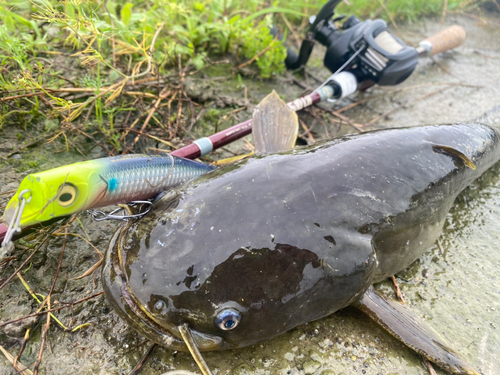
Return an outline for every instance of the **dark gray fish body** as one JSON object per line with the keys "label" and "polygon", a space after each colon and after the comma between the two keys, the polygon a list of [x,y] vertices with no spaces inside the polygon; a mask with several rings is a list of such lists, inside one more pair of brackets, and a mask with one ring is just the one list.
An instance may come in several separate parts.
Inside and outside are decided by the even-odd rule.
{"label": "dark gray fish body", "polygon": [[[315,146],[271,155],[255,157],[208,174],[179,188],[157,204],[153,212],[116,235],[111,244],[103,274],[106,294],[121,316],[149,338],[174,348],[183,349],[183,344],[173,327],[186,323],[197,333],[201,350],[243,347],[273,337],[301,324],[323,317],[351,304],[357,304],[372,284],[407,267],[434,243],[456,196],[469,184],[500,159],[499,134],[494,128],[479,124],[457,124],[385,130],[338,138]],[[219,312],[229,307],[241,312],[241,322],[235,329],[223,331],[213,323]],[[132,304],[142,307],[143,313],[135,313]],[[132,296],[124,303],[123,291]]]}

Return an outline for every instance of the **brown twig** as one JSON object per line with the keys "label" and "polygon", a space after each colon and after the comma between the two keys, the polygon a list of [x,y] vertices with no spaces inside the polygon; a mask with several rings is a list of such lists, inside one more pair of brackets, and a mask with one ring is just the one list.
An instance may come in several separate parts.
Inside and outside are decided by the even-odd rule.
{"label": "brown twig", "polygon": [[142,117],[142,114],[136,118],[130,126],[130,127],[125,130],[120,139],[121,142],[124,142],[124,147],[127,151],[128,149],[125,142],[126,141],[126,137],[131,131],[135,131],[134,130],[135,125],[139,122]]}
{"label": "brown twig", "polygon": [[398,284],[396,279],[395,276],[391,276],[391,279],[396,289],[396,292],[397,296],[402,303],[405,304],[405,303],[402,292],[401,291]]}
{"label": "brown twig", "polygon": [[32,374],[32,371],[22,364],[14,361],[14,357],[4,348],[0,344],[0,351],[7,359],[12,365],[16,371],[17,371],[22,375],[28,375]]}
{"label": "brown twig", "polygon": [[293,83],[305,90],[312,92],[313,90],[310,86],[306,85],[302,82],[294,77],[290,72],[286,71],[285,74],[288,76],[286,77],[290,79],[294,82]]}
{"label": "brown twig", "polygon": [[154,343],[148,348],[148,349],[131,372],[130,373],[129,375],[138,375],[140,372],[144,364],[151,354],[155,348],[158,344]]}
{"label": "brown twig", "polygon": [[[155,102],[153,106],[149,112],[147,117],[142,126],[140,130],[141,134],[145,129],[154,113],[155,113],[162,100],[166,98],[167,96],[171,94],[171,91],[167,85],[162,91],[159,95],[159,97]],[[129,148],[130,149],[134,147],[139,140],[140,136],[140,134],[138,134]]]}
{"label": "brown twig", "polygon": [[1,97],[0,102],[4,102],[4,101],[17,99],[22,98],[32,97],[34,96],[46,94],[43,92],[33,92],[35,93],[31,93],[18,95],[7,97],[2,98]]}
{"label": "brown twig", "polygon": [[[1,260],[0,261],[0,266],[2,266],[8,263],[12,260],[16,259],[16,257],[14,256],[9,256],[11,257],[6,257]],[[20,248],[20,245],[18,244],[16,244],[16,248]]]}
{"label": "brown twig", "polygon": [[[305,28],[310,26],[309,21],[307,17],[302,17],[302,20],[300,25],[297,30],[297,32],[300,36],[302,32],[303,32]],[[307,15],[308,9],[304,8],[303,13]]]}
{"label": "brown twig", "polygon": [[303,137],[307,135],[309,142],[307,143],[311,144],[315,143],[315,140],[311,133],[312,128],[312,126],[310,130],[305,123],[301,120],[299,119],[300,124],[305,131],[301,136]]}
{"label": "brown twig", "polygon": [[[171,122],[172,112],[171,114],[172,109],[171,107],[172,101],[176,98],[177,94],[177,90],[166,104],[168,112],[167,119],[168,122],[167,127],[170,129],[172,129]],[[173,130],[171,130],[170,133],[170,138],[173,138],[174,132],[173,134]]]}
{"label": "brown twig", "polygon": [[[56,93],[88,93],[92,94],[96,92],[94,88],[82,88],[68,87],[58,88],[59,89],[51,88],[44,88],[45,92]],[[127,86],[131,85],[133,86],[137,86],[141,84],[147,84],[154,80],[156,85],[158,79],[155,77],[138,80],[133,81],[128,81],[124,84]],[[16,99],[20,98],[36,96],[37,95],[44,94],[46,93],[43,91],[31,93],[23,94],[14,96],[1,98],[0,101],[4,101]],[[107,92],[115,88],[116,84],[113,85],[101,87],[99,92]],[[214,62],[213,64],[225,63],[228,60],[224,60],[219,62]],[[18,89],[20,90],[10,91],[10,93],[22,91],[26,89]],[[133,94],[139,94],[132,91],[127,92]],[[202,69],[196,71],[189,74],[194,74]],[[159,82],[163,84],[163,81]]]}
{"label": "brown twig", "polygon": [[[200,104],[194,102],[189,98],[183,98],[179,97],[179,98],[174,97],[170,99],[172,101],[187,102],[193,105],[194,106],[200,106]],[[168,107],[169,104],[168,103],[164,103],[160,105],[159,108]],[[178,90],[181,91],[184,96],[184,91],[182,90]]]}
{"label": "brown twig", "polygon": [[146,149],[147,153],[160,154],[168,153],[172,150],[168,150],[154,147],[146,147]]}
{"label": "brown twig", "polygon": [[93,102],[89,108],[87,112],[87,114],[84,120],[84,122],[85,124],[88,120],[92,111],[95,106],[95,102]]}
{"label": "brown twig", "polygon": [[[67,242],[67,234],[65,239],[61,253],[60,258],[54,279],[51,287],[47,296],[42,303],[38,308],[38,313],[42,310],[46,303],[50,311],[50,298],[55,286],[61,267],[63,256],[66,248]],[[18,361],[24,350],[29,337],[30,330],[29,328],[26,332],[24,339],[18,354],[14,359],[14,364]],[[42,339],[42,345],[40,351],[39,357],[40,361],[43,353],[44,347]],[[36,373],[40,362],[37,362],[37,366],[35,368],[35,373]],[[48,315],[48,319],[50,322],[50,315]],[[67,228],[65,228],[66,234],[67,232]],[[48,327],[47,330],[48,332]]]}
{"label": "brown twig", "polygon": [[322,107],[317,105],[317,108],[319,108],[325,111],[330,113],[336,117],[344,121],[359,132],[363,132],[364,130],[358,125],[353,122],[346,116],[339,113],[338,111],[330,110],[323,108]]}
{"label": "brown twig", "polygon": [[25,335],[22,343],[18,353],[14,359],[13,367],[16,368],[16,365],[20,359],[20,358],[24,351],[29,338],[30,330],[30,328],[28,328],[25,333]]}
{"label": "brown twig", "polygon": [[175,150],[176,149],[178,149],[178,147],[172,143],[147,133],[148,132],[142,132],[137,130],[131,129],[130,130],[130,131],[137,134],[146,136],[147,137],[157,141],[161,143],[165,144]]}
{"label": "brown twig", "polygon": [[178,103],[178,108],[175,125],[175,130],[177,134],[179,127],[182,127],[181,123],[182,115],[182,107],[183,109],[182,103],[184,102],[180,101]]}
{"label": "brown twig", "polygon": [[45,304],[49,299],[54,289],[59,273],[61,268],[62,262],[66,247],[67,243],[68,229],[66,226],[65,231],[65,236],[63,246],[62,248],[60,257],[56,271],[52,284],[47,296],[42,303],[39,308],[39,309],[43,308]]}
{"label": "brown twig", "polygon": [[31,259],[36,253],[44,244],[55,230],[56,229],[54,229],[43,238],[43,239],[35,249],[21,265],[20,267],[16,269],[12,275],[0,286],[0,290],[2,290],[25,266]]}
{"label": "brown twig", "polygon": [[245,138],[243,138],[243,140],[245,144],[246,145],[248,150],[252,152],[255,152],[255,146],[251,143]]}
{"label": "brown twig", "polygon": [[496,1],[498,0],[493,0],[494,3],[499,11],[500,11],[500,6],[498,2]]}
{"label": "brown twig", "polygon": [[245,106],[234,109],[234,110],[231,111],[226,113],[220,118],[219,123],[221,124],[226,121],[227,121],[233,117],[234,117],[235,114],[248,108]]}
{"label": "brown twig", "polygon": [[97,145],[103,149],[108,155],[111,155],[111,153],[107,146],[106,145],[101,143],[98,141],[93,137],[84,131],[74,125],[72,125],[74,124],[69,122],[66,124],[74,130],[80,133],[91,140]]}
{"label": "brown twig", "polygon": [[437,374],[432,365],[430,361],[425,358],[423,358],[423,362],[428,371],[430,375],[437,375]]}
{"label": "brown twig", "polygon": [[14,193],[18,190],[15,189],[14,190],[10,190],[5,192],[0,193],[0,196],[5,195],[9,195]]}
{"label": "brown twig", "polygon": [[279,35],[276,35],[271,43],[265,48],[259,52],[248,61],[238,66],[237,65],[237,69],[240,69],[250,64],[254,61],[259,57],[272,48],[277,40],[278,36]]}
{"label": "brown twig", "polygon": [[300,47],[300,41],[302,40],[296,32],[294,27],[291,25],[289,21],[283,13],[280,13],[280,15],[283,20],[290,31],[292,33],[296,48],[299,49]]}
{"label": "brown twig", "polygon": [[[63,235],[66,237],[69,235],[74,236],[83,240],[95,250],[99,257],[99,261],[98,261],[91,267],[85,272],[81,275],[75,278],[69,279],[72,280],[77,280],[87,276],[91,274],[101,265],[104,258],[103,254],[99,250],[96,246],[93,245],[89,239],[84,237],[79,234],[73,233],[68,233],[67,230],[67,225],[63,228],[65,229],[65,233],[60,233],[56,232],[52,234],[55,236],[59,236]],[[76,219],[77,214],[74,214],[72,218],[73,220]],[[87,237],[89,237],[88,236],[84,230],[85,233]]]}
{"label": "brown twig", "polygon": [[48,106],[52,109],[55,109],[55,107],[48,99],[43,96],[41,96],[38,98],[42,101]]}
{"label": "brown twig", "polygon": [[[375,11],[371,17],[370,17],[372,20],[377,18],[379,15],[385,8],[386,7],[382,6],[376,11]],[[389,2],[389,0],[386,0],[384,4],[385,5],[387,5]]]}
{"label": "brown twig", "polygon": [[204,106],[197,115],[191,119],[191,123],[188,128],[188,132],[191,132],[191,130],[194,125],[201,117],[205,111],[206,109]]}
{"label": "brown twig", "polygon": [[387,14],[392,24],[395,28],[398,35],[399,36],[401,35],[400,31],[392,16],[386,7],[386,5],[380,0],[378,0],[378,1],[383,8]]}
{"label": "brown twig", "polygon": [[[50,314],[47,314],[45,327],[42,333],[42,337],[40,346],[40,350],[35,363],[34,368],[33,375],[38,375],[38,373],[39,367],[41,363],[44,350],[48,332],[50,325],[51,318]],[[48,295],[46,301],[47,299],[47,306],[50,310],[50,295]]]}

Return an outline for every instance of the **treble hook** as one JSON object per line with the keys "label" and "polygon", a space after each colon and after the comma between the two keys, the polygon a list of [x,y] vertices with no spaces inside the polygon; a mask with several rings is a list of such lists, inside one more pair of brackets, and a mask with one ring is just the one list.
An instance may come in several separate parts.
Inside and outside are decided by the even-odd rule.
{"label": "treble hook", "polygon": [[137,214],[131,215],[114,215],[118,212],[123,208],[118,208],[108,213],[98,210],[91,210],[87,211],[92,217],[95,221],[114,220],[118,220],[127,221],[130,219],[140,218],[150,212],[153,204],[151,201],[146,200],[144,201],[133,201],[128,203],[129,206],[134,207],[140,204],[148,204],[146,211]]}

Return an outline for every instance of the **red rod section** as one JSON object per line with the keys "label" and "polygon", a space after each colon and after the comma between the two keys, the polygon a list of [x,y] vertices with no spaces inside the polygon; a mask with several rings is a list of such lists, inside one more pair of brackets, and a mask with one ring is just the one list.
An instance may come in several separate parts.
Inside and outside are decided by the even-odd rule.
{"label": "red rod section", "polygon": [[[208,137],[196,140],[191,144],[171,152],[170,155],[192,159],[205,155],[213,150],[217,149],[235,141],[251,133],[252,129],[252,120],[250,119]],[[324,99],[319,92],[316,91],[308,95],[297,99],[287,104],[290,109],[297,111],[311,105],[318,103]]]}
{"label": "red rod section", "polygon": [[0,224],[0,243],[2,242],[6,235],[8,227],[5,224],[1,223]]}

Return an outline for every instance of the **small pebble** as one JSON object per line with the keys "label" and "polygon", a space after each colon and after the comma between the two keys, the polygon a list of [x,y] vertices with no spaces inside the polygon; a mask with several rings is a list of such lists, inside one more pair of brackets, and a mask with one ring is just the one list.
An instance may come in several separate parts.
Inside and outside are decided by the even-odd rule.
{"label": "small pebble", "polygon": [[317,371],[316,370],[322,365],[316,361],[312,360],[303,364],[303,369],[306,375],[309,374],[313,374]]}

